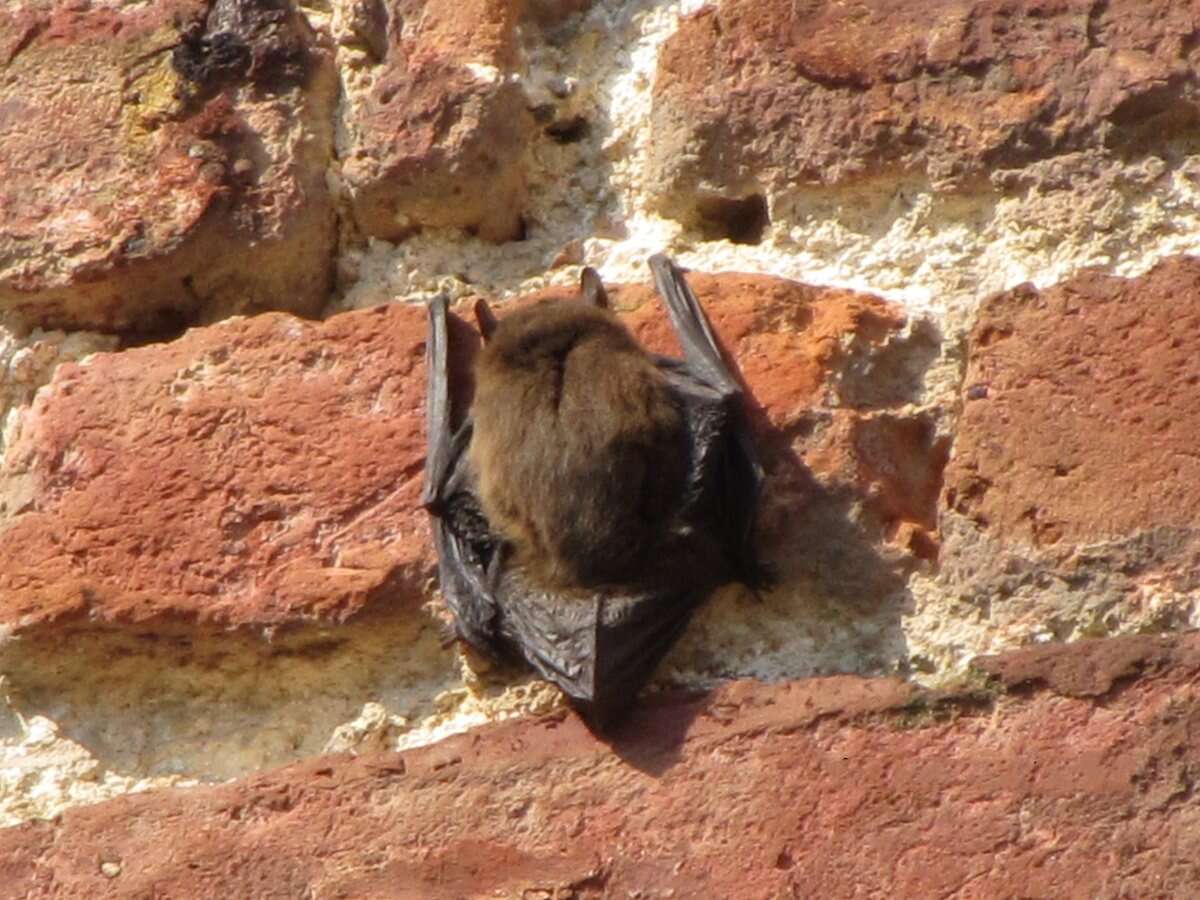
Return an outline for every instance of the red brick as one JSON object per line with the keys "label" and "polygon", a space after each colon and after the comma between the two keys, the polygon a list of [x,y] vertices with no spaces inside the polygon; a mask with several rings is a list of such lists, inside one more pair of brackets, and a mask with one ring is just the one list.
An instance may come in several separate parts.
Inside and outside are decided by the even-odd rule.
{"label": "red brick", "polygon": [[802,184],[840,184],[880,174],[919,172],[943,187],[1072,151],[1107,148],[1192,128],[1198,80],[1191,49],[1200,24],[1197,8],[1190,0],[1121,0],[1100,4],[1085,0],[869,0],[855,3],[725,0],[687,18],[661,48],[654,90],[652,171],[660,205],[676,216],[696,217],[699,194],[735,197]]}
{"label": "red brick", "polygon": [[397,241],[425,227],[458,227],[493,241],[514,240],[522,235],[525,186],[523,155],[533,125],[523,90],[511,76],[518,60],[517,25],[521,5],[510,0],[476,0],[455,4],[395,0],[387,4],[388,22],[385,54],[361,85],[353,80],[347,94],[347,145],[342,151],[342,169],[358,227],[369,236]]}
{"label": "red brick", "polygon": [[[135,7],[91,6],[63,0],[38,9],[0,10],[0,310],[16,310],[29,325],[160,331],[199,317],[276,308],[311,314],[323,305],[331,281],[334,232],[332,207],[325,185],[325,168],[332,150],[332,59],[296,12],[273,11],[244,0],[225,0],[215,5],[194,0],[159,0]],[[220,67],[206,48],[219,37],[229,55]]]}
{"label": "red brick", "polygon": [[[432,547],[418,497],[424,457],[424,310],[400,306],[341,315],[317,326],[278,313],[187,332],[179,341],[93,357],[86,365],[63,364],[27,414],[0,467],[0,622],[19,629],[49,626],[65,618],[101,626],[163,627],[175,621],[215,626],[263,626],[302,621],[343,621],[373,604],[425,597],[433,570]],[[767,475],[759,530],[763,549],[785,579],[807,576],[844,595],[896,586],[906,565],[936,549],[934,506],[944,458],[926,424],[888,408],[843,405],[855,368],[894,348],[904,317],[876,297],[759,276],[694,274],[691,281],[747,384]],[[640,340],[654,350],[677,353],[668,325],[649,285],[615,286],[612,293]],[[456,374],[465,377],[470,341],[464,340]]]}

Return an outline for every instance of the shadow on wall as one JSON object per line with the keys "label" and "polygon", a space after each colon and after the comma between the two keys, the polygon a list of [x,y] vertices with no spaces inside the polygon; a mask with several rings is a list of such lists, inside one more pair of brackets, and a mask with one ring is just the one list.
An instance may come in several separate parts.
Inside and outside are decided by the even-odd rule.
{"label": "shadow on wall", "polygon": [[[723,591],[701,610],[663,669],[667,681],[680,684],[744,677],[772,680],[838,673],[909,674],[909,649],[902,622],[914,609],[908,580],[914,573],[931,571],[938,559],[937,504],[950,447],[933,407],[922,408],[926,376],[941,357],[941,336],[928,322],[916,322],[887,340],[833,362],[823,376],[826,386],[791,413],[777,394],[764,409],[748,386],[749,414],[766,474],[756,529],[761,554],[778,574],[778,586],[760,600],[737,588]],[[814,318],[800,314],[794,317],[802,348]]]}
{"label": "shadow on wall", "polygon": [[907,579],[921,562],[885,540],[886,526],[859,488],[817,476],[802,460],[800,450],[785,443],[765,453],[768,470],[760,527],[760,539],[765,553],[780,575],[780,588],[764,601],[769,615],[783,618],[796,629],[798,658],[775,660],[781,677],[852,672],[871,674],[906,672],[908,648],[901,621],[913,609]]}
{"label": "shadow on wall", "polygon": [[787,500],[787,511],[772,508],[780,501],[766,500],[763,515],[786,525],[763,540],[784,584],[801,586],[802,593],[823,597],[828,604],[840,608],[848,615],[874,616],[896,595],[904,590],[911,565],[901,553],[883,547],[878,523],[863,522],[863,496],[848,486],[828,485],[816,477],[793,450],[781,451],[770,463],[767,489]]}

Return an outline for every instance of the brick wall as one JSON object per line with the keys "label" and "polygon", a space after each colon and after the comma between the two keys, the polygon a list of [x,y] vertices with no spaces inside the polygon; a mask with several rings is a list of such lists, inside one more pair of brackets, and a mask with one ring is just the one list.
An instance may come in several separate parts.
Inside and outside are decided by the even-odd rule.
{"label": "brick wall", "polygon": [[[1181,0],[865,0],[861,2],[588,0],[14,0],[0,17],[0,896],[376,897],[1187,896],[1200,877],[1192,796],[1199,722],[1200,472],[1200,232],[1200,6]],[[698,613],[631,720],[605,741],[589,734],[547,684],[444,646],[432,548],[419,498],[424,456],[425,298],[509,300],[572,289],[582,264],[598,267],[634,334],[656,352],[673,348],[644,260],[662,250],[682,263],[753,398],[751,418],[768,476],[755,540],[781,579],[763,598],[725,588]]]}

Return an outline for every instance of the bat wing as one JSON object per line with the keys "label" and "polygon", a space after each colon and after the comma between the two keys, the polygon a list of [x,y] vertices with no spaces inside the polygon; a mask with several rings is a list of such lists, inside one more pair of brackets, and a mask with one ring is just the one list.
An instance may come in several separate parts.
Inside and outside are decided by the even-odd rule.
{"label": "bat wing", "polygon": [[439,582],[446,602],[454,616],[457,635],[481,651],[494,656],[497,650],[494,639],[497,603],[487,584],[486,571],[496,550],[496,542],[473,493],[465,451],[470,439],[471,424],[468,419],[456,433],[452,433],[448,363],[447,298],[438,295],[428,305],[429,331],[426,350],[427,380],[427,451],[422,500],[431,517],[435,545],[438,556]]}
{"label": "bat wing", "polygon": [[429,326],[426,347],[426,417],[427,449],[422,496],[422,503],[428,509],[440,503],[443,484],[451,468],[452,435],[449,404],[448,341],[448,329],[447,325],[448,301],[443,294],[430,301],[427,308]]}
{"label": "bat wing", "polygon": [[740,386],[724,362],[704,312],[679,267],[666,254],[656,254],[648,260],[657,290],[665,305],[670,319],[681,345],[686,363],[696,378],[724,395],[741,396]]}
{"label": "bat wing", "polygon": [[532,590],[516,577],[506,578],[501,594],[503,612],[499,619],[499,634],[543,677],[557,685],[589,723],[602,730],[628,708],[660,662],[684,630],[695,607],[706,598],[707,591],[623,593],[600,593],[584,598],[563,598]]}
{"label": "bat wing", "polygon": [[[766,568],[759,562],[753,548],[752,532],[764,475],[746,417],[742,387],[725,362],[705,314],[679,267],[664,254],[655,254],[649,261],[658,293],[663,300],[685,357],[682,366],[670,359],[660,363],[688,401],[694,445],[699,451],[699,472],[704,481],[697,489],[718,508],[714,518],[722,527],[721,541],[732,558],[735,578],[753,588],[765,587],[772,579]],[[720,400],[709,399],[715,394]]]}

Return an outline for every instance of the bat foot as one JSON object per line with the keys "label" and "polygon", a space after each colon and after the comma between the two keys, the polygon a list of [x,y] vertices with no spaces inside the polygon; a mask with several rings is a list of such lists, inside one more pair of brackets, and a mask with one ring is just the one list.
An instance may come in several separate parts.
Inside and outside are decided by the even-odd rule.
{"label": "bat foot", "polygon": [[459,644],[459,654],[464,676],[467,680],[481,684],[481,680],[495,669],[499,661],[494,657],[479,650],[472,645],[462,640]]}

